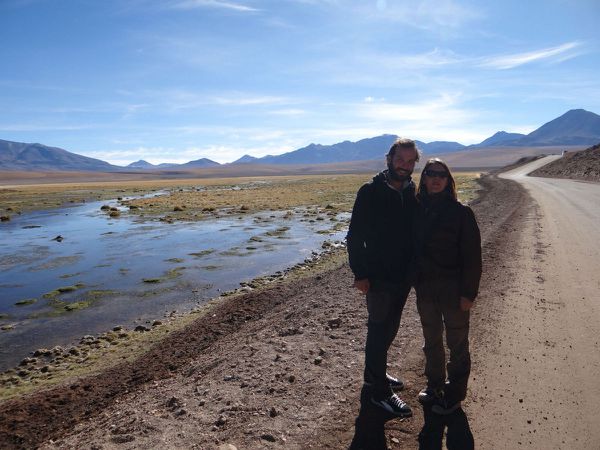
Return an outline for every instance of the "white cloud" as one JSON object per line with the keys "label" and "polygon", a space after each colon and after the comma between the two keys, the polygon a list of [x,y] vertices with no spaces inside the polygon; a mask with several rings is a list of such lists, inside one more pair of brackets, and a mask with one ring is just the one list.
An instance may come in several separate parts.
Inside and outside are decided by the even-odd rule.
{"label": "white cloud", "polygon": [[520,53],[509,55],[492,57],[485,60],[480,66],[494,68],[504,70],[509,69],[533,62],[544,60],[549,60],[555,62],[562,62],[577,56],[581,53],[572,51],[582,46],[580,42],[570,42],[554,47],[542,49],[530,52]]}
{"label": "white cloud", "polygon": [[399,103],[377,102],[371,101],[356,105],[355,110],[356,114],[370,120],[385,123],[414,122],[425,122],[429,124],[433,121],[436,123],[456,123],[462,121],[471,117],[471,113],[456,106],[460,93],[455,93],[451,94],[443,94],[432,100],[424,102],[412,103]]}
{"label": "white cloud", "polygon": [[270,115],[283,116],[299,116],[307,114],[307,111],[301,109],[293,108],[288,108],[286,109],[282,109],[274,110],[269,112]]}
{"label": "white cloud", "polygon": [[227,96],[220,96],[209,98],[209,101],[217,105],[238,106],[261,105],[269,105],[286,103],[288,100],[282,97],[272,96],[256,96],[244,94],[231,94]]}
{"label": "white cloud", "polygon": [[383,0],[378,0],[375,5],[375,11],[372,10],[372,5],[367,11],[363,6],[363,12],[370,12],[377,18],[393,21],[417,28],[440,32],[442,28],[456,29],[462,27],[465,23],[482,17],[482,13],[472,7],[466,7],[452,0],[427,0],[394,2]]}
{"label": "white cloud", "polygon": [[36,124],[24,123],[17,123],[13,124],[0,124],[0,131],[15,132],[32,132],[55,131],[69,131],[84,130],[96,128],[96,126],[87,124],[73,125],[55,125],[35,123]]}
{"label": "white cloud", "polygon": [[238,3],[224,1],[218,0],[183,0],[177,2],[172,5],[173,8],[178,9],[188,9],[205,8],[205,7],[226,9],[238,11],[243,12],[257,12],[261,10]]}
{"label": "white cloud", "polygon": [[451,51],[436,48],[427,52],[417,54],[413,54],[369,53],[361,58],[365,62],[374,64],[378,67],[384,66],[388,70],[400,70],[404,69],[412,71],[430,68],[437,68],[453,64],[457,64],[465,61],[465,59],[458,56]]}

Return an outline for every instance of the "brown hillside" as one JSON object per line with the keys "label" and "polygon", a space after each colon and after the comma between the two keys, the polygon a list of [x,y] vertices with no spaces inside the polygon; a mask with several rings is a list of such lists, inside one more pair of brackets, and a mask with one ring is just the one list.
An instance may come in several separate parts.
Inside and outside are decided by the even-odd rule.
{"label": "brown hillside", "polygon": [[600,144],[597,144],[587,149],[577,152],[568,152],[564,154],[562,158],[556,160],[532,172],[530,175],[543,177],[566,178],[593,181],[600,181]]}

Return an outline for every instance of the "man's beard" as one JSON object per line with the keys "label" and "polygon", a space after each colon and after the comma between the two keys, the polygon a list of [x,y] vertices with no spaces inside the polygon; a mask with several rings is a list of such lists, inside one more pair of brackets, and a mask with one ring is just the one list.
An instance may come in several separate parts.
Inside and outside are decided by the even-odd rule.
{"label": "man's beard", "polygon": [[412,173],[412,171],[407,171],[403,169],[401,169],[398,171],[394,168],[391,162],[388,162],[387,165],[388,169],[388,173],[391,179],[395,181],[403,182],[409,179]]}

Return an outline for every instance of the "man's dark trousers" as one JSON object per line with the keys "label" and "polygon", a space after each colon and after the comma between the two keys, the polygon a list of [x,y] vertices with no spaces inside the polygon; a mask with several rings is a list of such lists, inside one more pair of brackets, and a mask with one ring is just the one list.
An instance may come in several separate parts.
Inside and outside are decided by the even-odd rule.
{"label": "man's dark trousers", "polygon": [[402,313],[410,288],[409,284],[398,284],[382,281],[372,280],[370,288],[366,295],[368,314],[368,320],[367,337],[365,351],[365,365],[364,378],[365,384],[370,385],[372,390],[372,397],[379,400],[389,397],[393,394],[386,376],[387,360],[388,351],[398,331]]}

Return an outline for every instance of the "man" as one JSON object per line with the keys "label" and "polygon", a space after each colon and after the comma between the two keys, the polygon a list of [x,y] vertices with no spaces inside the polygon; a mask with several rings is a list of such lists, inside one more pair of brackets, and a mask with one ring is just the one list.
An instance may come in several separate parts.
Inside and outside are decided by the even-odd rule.
{"label": "man", "polygon": [[362,186],[357,193],[347,238],[347,243],[350,267],[354,274],[354,286],[366,296],[368,315],[367,337],[365,351],[364,384],[371,388],[371,402],[398,417],[411,417],[411,408],[392,391],[404,388],[403,382],[392,377],[386,373],[388,350],[398,331],[402,312],[410,289],[409,268],[413,254],[412,222],[416,209],[415,186],[411,179],[415,164],[419,159],[420,154],[414,140],[399,138],[394,142],[386,156],[387,169],[375,176],[372,181]]}

